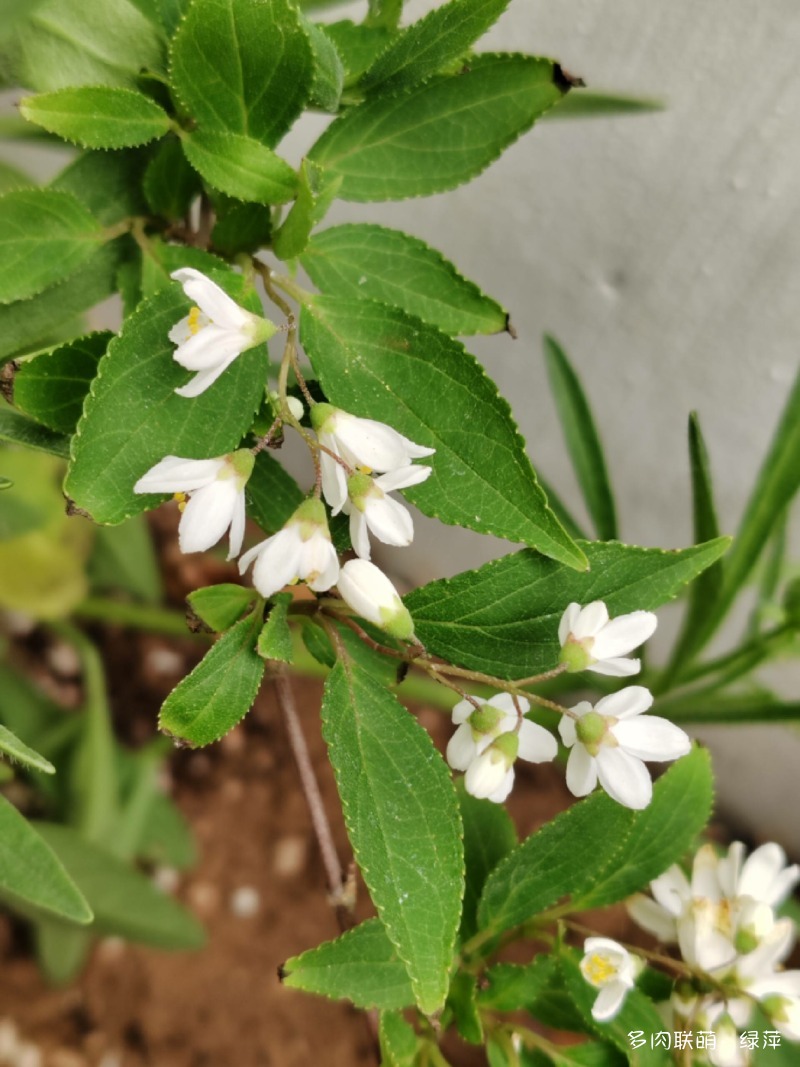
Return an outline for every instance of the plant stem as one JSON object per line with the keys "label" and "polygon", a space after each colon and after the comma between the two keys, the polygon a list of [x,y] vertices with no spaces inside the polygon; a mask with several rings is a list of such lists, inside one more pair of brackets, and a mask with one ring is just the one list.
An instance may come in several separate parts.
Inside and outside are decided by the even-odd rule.
{"label": "plant stem", "polygon": [[76,607],[73,614],[79,619],[117,624],[166,636],[210,640],[214,636],[203,632],[193,633],[188,629],[185,616],[174,610],[99,597],[89,597]]}

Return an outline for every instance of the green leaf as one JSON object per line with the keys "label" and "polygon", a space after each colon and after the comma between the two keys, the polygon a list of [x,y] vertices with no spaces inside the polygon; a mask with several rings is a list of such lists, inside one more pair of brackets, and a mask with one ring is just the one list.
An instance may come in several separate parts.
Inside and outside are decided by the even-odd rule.
{"label": "green leaf", "polygon": [[92,921],[92,910],[78,887],[48,843],[20,813],[4,797],[0,795],[0,894],[5,902],[27,913],[29,909],[63,917],[74,923],[85,924]]}
{"label": "green leaf", "polygon": [[[12,539],[23,535],[42,526],[46,520],[45,510],[40,506],[38,502],[26,500],[17,490],[3,496],[0,514],[0,541]],[[2,488],[13,488],[14,482],[10,481]]]}
{"label": "green leaf", "polygon": [[750,574],[774,528],[776,520],[800,489],[800,374],[799,372],[757,479],[731,550],[726,560],[723,585],[713,609],[707,616],[699,632],[694,637],[694,653],[707,642],[727,613],[738,593]]}
{"label": "green leaf", "polygon": [[113,152],[99,151],[83,152],[52,181],[50,189],[74,195],[101,223],[109,226],[135,215],[146,215],[148,211],[141,186],[148,158],[148,149],[131,149]]}
{"label": "green leaf", "polygon": [[175,90],[201,128],[243,135],[270,146],[277,143],[306,105],[314,76],[312,49],[299,14],[289,0],[194,0],[173,41],[171,77]]}
{"label": "green leaf", "polygon": [[338,786],[350,840],[372,898],[389,937],[405,965],[419,1009],[430,1015],[445,1002],[463,892],[463,858],[460,818],[450,774],[427,733],[388,691],[376,687],[372,676],[347,660],[338,662],[327,679],[323,707],[323,729]]}
{"label": "green leaf", "polygon": [[337,194],[342,179],[330,177],[320,168],[308,160],[303,160],[299,173],[299,187],[296,200],[282,225],[275,234],[273,242],[273,250],[282,259],[287,260],[295,257],[306,248],[312,229],[323,218]]}
{"label": "green leaf", "polygon": [[430,651],[452,662],[506,678],[522,678],[553,667],[559,659],[558,625],[563,612],[572,601],[585,605],[597,599],[604,600],[612,616],[638,610],[653,610],[673,598],[683,586],[716,561],[726,549],[730,541],[724,538],[684,550],[647,549],[616,543],[581,543],[589,561],[590,570],[582,575],[529,551],[515,553],[450,579],[438,580],[411,592],[404,600],[415,621],[415,633]]}
{"label": "green leaf", "polygon": [[159,714],[159,727],[169,735],[184,741],[192,747],[199,747],[218,740],[238,724],[251,708],[262,680],[265,664],[254,648],[257,631],[253,618],[246,618],[235,625],[217,641],[200,663],[168,696]]}
{"label": "green leaf", "polygon": [[20,763],[28,768],[48,774],[54,774],[56,769],[51,762],[22,742],[18,737],[5,727],[0,724],[0,751],[11,760]]}
{"label": "green leaf", "polygon": [[357,24],[348,19],[325,25],[325,33],[333,40],[345,68],[348,82],[355,82],[375,61],[397,35],[396,31],[385,27]]}
{"label": "green leaf", "polygon": [[20,365],[14,377],[14,403],[26,413],[53,430],[65,434],[73,433],[80,418],[85,397],[96,374],[99,361],[113,336],[112,331],[99,331],[57,347]]}
{"label": "green leaf", "polygon": [[579,1044],[564,1046],[551,1045],[546,1054],[538,1049],[521,1049],[520,1067],[625,1067],[629,1062],[628,1056],[613,1046],[597,1041],[586,1041]]}
{"label": "green leaf", "polygon": [[446,522],[528,544],[577,568],[585,566],[585,557],[564,532],[548,507],[506,404],[475,359],[456,341],[398,310],[378,303],[319,297],[301,312],[302,340],[330,402],[356,414],[384,421],[418,443],[436,448],[431,478],[405,495],[425,513]]}
{"label": "green leaf", "polygon": [[454,77],[436,77],[412,89],[372,99],[348,111],[331,125],[311,149],[310,158],[342,178],[341,199],[361,201],[400,199],[446,191],[478,175],[562,96],[568,87],[559,68],[550,61],[523,56],[486,54],[475,58],[469,69]]}
{"label": "green leaf", "polygon": [[205,939],[204,931],[194,916],[176,901],[156,888],[149,879],[99,846],[88,843],[71,827],[38,822],[37,829],[71,874],[92,908],[95,920],[92,932],[102,936],[116,936],[166,949],[197,949],[203,946]]}
{"label": "green leaf", "polygon": [[99,85],[135,87],[143,69],[159,70],[162,66],[163,42],[159,32],[130,0],[104,0],[97,2],[82,0],[46,0],[11,34],[9,50],[17,83],[39,92],[55,90],[70,86]]}
{"label": "green leaf", "polygon": [[138,845],[137,855],[147,862],[175,867],[180,870],[187,870],[197,863],[197,853],[191,828],[177,806],[168,796],[157,793],[152,797]]}
{"label": "green leaf", "polygon": [[531,964],[521,965],[502,963],[496,964],[487,970],[477,998],[479,1007],[499,1012],[508,1012],[524,1009],[530,1010],[539,995],[549,983],[555,966],[553,957],[546,955],[536,956]]}
{"label": "green leaf", "polygon": [[[156,504],[160,498],[132,491],[136,480],[167,454],[209,459],[234,450],[249,427],[263,392],[265,348],[260,345],[242,354],[206,392],[190,401],[174,393],[175,387],[185,383],[188,373],[172,359],[174,349],[167,332],[188,312],[189,304],[176,284],[142,303],[128,319],[104,356],[73,441],[72,460],[64,489],[77,505],[101,523],[117,523]],[[210,272],[236,301],[258,314],[261,309],[255,294],[246,294],[240,278],[232,273]]]}
{"label": "green leaf", "polygon": [[0,301],[6,303],[29,298],[73,273],[87,259],[103,240],[103,234],[97,222],[75,198],[65,193],[38,189],[13,191],[0,198]]}
{"label": "green leaf", "polygon": [[272,597],[273,604],[266,621],[259,634],[257,645],[258,654],[266,660],[276,660],[291,664],[294,657],[292,633],[288,623],[288,609],[292,601],[292,594],[278,594]]}
{"label": "green leaf", "polygon": [[191,0],[155,0],[157,6],[159,11],[160,19],[163,26],[170,38],[173,36],[179,25],[181,20],[185,15],[190,5]]}
{"label": "green leaf", "polygon": [[147,202],[152,212],[170,219],[180,219],[186,215],[194,198],[201,190],[201,183],[198,173],[188,162],[184,154],[180,138],[171,135],[159,144],[144,174],[143,187]]}
{"label": "green leaf", "polygon": [[294,198],[297,188],[297,176],[294,170],[268,147],[251,137],[225,132],[203,130],[183,136],[183,149],[190,163],[212,186],[229,195],[244,201],[269,204],[283,204]]}
{"label": "green leaf", "polygon": [[557,107],[547,114],[546,119],[556,121],[564,119],[604,117],[663,111],[666,106],[663,100],[621,94],[614,92],[592,91],[579,87],[564,97]]}
{"label": "green leaf", "polygon": [[416,1054],[419,1048],[419,1039],[413,1028],[399,1012],[384,1011],[380,1013],[379,1032],[379,1038],[382,1067],[415,1067],[416,1061]]}
{"label": "green leaf", "polygon": [[434,10],[405,30],[377,59],[360,80],[360,85],[366,92],[393,92],[416,85],[467,53],[474,42],[492,26],[508,6],[509,0],[451,0]]}
{"label": "green leaf", "polygon": [[255,595],[253,590],[236,584],[224,583],[199,589],[189,594],[186,599],[192,612],[213,631],[222,632],[228,629],[238,621],[247,607],[254,601]]}
{"label": "green leaf", "polygon": [[502,306],[486,295],[472,282],[464,278],[450,261],[420,240],[400,231],[370,224],[344,224],[326,230],[314,236],[301,258],[302,265],[317,288],[332,295],[361,299],[370,299],[396,306],[452,335],[490,334],[507,330],[508,314]]}
{"label": "green leaf", "polygon": [[462,941],[468,940],[477,930],[477,907],[486,879],[499,862],[517,846],[517,835],[513,822],[504,807],[486,800],[475,799],[462,788],[458,792],[464,831],[464,847],[466,876],[460,935]]}
{"label": "green leaf", "polygon": [[368,12],[364,22],[368,25],[383,26],[394,29],[398,24],[402,14],[403,0],[367,0],[368,6]]}
{"label": "green leaf", "polygon": [[307,34],[313,51],[314,73],[309,103],[333,114],[338,110],[344,82],[344,67],[333,40],[329,37],[324,28],[304,19],[303,27]]}
{"label": "green leaf", "polygon": [[[172,272],[185,267],[192,267],[210,276],[216,272],[223,271],[226,278],[231,279],[228,266],[224,261],[208,252],[180,244],[167,244],[153,236],[147,243],[141,257],[141,297],[147,298],[165,290],[176,291],[174,281],[171,277]],[[239,287],[242,283],[232,280],[233,285]]]}
{"label": "green leaf", "polygon": [[296,482],[279,462],[266,452],[257,454],[255,466],[245,488],[247,512],[267,534],[272,534],[281,529],[304,499],[305,495]]}
{"label": "green leaf", "polygon": [[64,329],[76,315],[92,307],[114,292],[122,241],[116,241],[99,249],[84,264],[79,271],[66,281],[51,287],[35,298],[0,306],[0,360],[27,352],[65,340]]}
{"label": "green leaf", "polygon": [[170,119],[163,109],[149,98],[138,92],[121,87],[83,86],[25,98],[20,103],[20,111],[27,120],[41,126],[62,138],[87,148],[104,149],[129,147],[144,144],[165,134],[170,129]]}
{"label": "green leaf", "polygon": [[[587,399],[578,378],[565,353],[554,338],[545,335],[544,344],[547,367],[551,388],[574,469],[599,540],[614,540],[618,536],[615,506],[602,446]],[[714,533],[698,540],[709,540],[718,535]]]}
{"label": "green leaf", "polygon": [[414,995],[404,966],[379,919],[370,919],[335,939],[287,960],[279,970],[283,985],[336,999],[347,999],[360,1008],[398,1009],[413,1005]]}
{"label": "green leaf", "polygon": [[98,527],[95,533],[95,544],[90,563],[90,575],[93,588],[121,590],[147,603],[156,603],[162,600],[162,584],[157,560],[149,528],[144,515],[134,517],[115,527]]}
{"label": "green leaf", "polygon": [[[664,1022],[651,1001],[635,987],[627,993],[621,1009],[613,1019],[604,1023],[595,1020],[590,1011],[599,992],[584,979],[578,965],[579,955],[575,950],[563,948],[559,961],[559,967],[563,975],[569,995],[580,1012],[587,1030],[610,1042],[628,1057],[632,1067],[666,1067],[674,1061],[666,1048],[649,1048],[649,1036],[664,1030]],[[629,1033],[642,1030],[646,1043],[640,1048],[632,1051]]]}
{"label": "green leaf", "polygon": [[9,164],[4,161],[0,161],[0,195],[13,190],[32,187],[36,184],[30,177],[21,170],[16,167]]}
{"label": "green leaf", "polygon": [[560,814],[517,847],[489,875],[478,907],[478,919],[481,928],[497,933],[520,925],[556,904],[562,897],[582,895],[596,882],[621,850],[634,822],[634,813],[616,803],[603,794],[596,794]]}
{"label": "green leaf", "polygon": [[65,985],[76,977],[85,963],[92,944],[92,937],[89,932],[57,920],[46,919],[36,923],[35,932],[37,961],[48,981],[54,985]]}
{"label": "green leaf", "polygon": [[217,197],[216,223],[211,235],[212,245],[215,251],[228,258],[233,258],[241,252],[254,252],[268,245],[272,236],[272,221],[270,208],[259,204],[240,202],[228,197],[223,208],[219,203],[221,197]]}
{"label": "green leaf", "polygon": [[63,458],[69,456],[69,439],[60,433],[56,433],[5,406],[0,406],[0,441],[7,441]]}
{"label": "green leaf", "polygon": [[623,899],[644,887],[673,864],[679,862],[692,845],[710,818],[714,799],[713,780],[709,756],[705,750],[695,747],[690,754],[674,763],[655,783],[652,801],[647,808],[635,814],[632,828],[621,850],[615,856],[614,863],[585,895],[573,899],[574,908],[583,910],[603,906]]}
{"label": "green leaf", "polygon": [[477,982],[476,976],[460,969],[453,974],[445,1010],[452,1013],[458,1033],[466,1041],[474,1045],[484,1044],[484,1031],[481,1018],[476,1004]]}

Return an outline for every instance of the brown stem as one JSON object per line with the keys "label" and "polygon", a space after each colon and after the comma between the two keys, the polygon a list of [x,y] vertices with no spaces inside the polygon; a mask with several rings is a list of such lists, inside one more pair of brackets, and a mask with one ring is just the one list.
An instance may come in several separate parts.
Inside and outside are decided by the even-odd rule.
{"label": "brown stem", "polygon": [[335,618],[346,625],[357,634],[358,637],[369,647],[375,651],[387,656],[405,660],[406,656],[400,651],[384,645],[374,639],[352,618],[343,614],[336,613]]}
{"label": "brown stem", "polygon": [[250,451],[255,455],[269,447],[274,437],[282,424],[282,419],[279,415],[271,425],[266,435],[259,439],[257,443]]}

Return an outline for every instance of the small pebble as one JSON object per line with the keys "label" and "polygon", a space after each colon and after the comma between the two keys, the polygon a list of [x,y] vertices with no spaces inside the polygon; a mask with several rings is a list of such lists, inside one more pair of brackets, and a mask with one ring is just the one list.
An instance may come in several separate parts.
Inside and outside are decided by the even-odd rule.
{"label": "small pebble", "polygon": [[104,963],[116,963],[125,955],[126,943],[121,937],[111,936],[102,939],[98,946],[98,956]]}
{"label": "small pebble", "polygon": [[248,886],[241,886],[232,893],[230,900],[230,910],[237,918],[252,918],[258,913],[260,906],[260,895],[254,887]]}
{"label": "small pebble", "polygon": [[184,658],[182,654],[168,647],[158,646],[148,650],[145,657],[145,668],[159,676],[172,676],[184,672]]}
{"label": "small pebble", "polygon": [[195,912],[202,917],[208,917],[218,910],[220,896],[218,888],[209,882],[197,882],[189,887],[188,894],[190,905]]}
{"label": "small pebble", "polygon": [[16,1055],[13,1062],[15,1067],[42,1067],[42,1053],[38,1046],[28,1043],[24,1043],[17,1047]]}
{"label": "small pebble", "polygon": [[273,857],[273,868],[276,875],[285,878],[293,877],[301,872],[306,863],[307,847],[305,839],[299,836],[289,836],[279,839],[275,846]]}
{"label": "small pebble", "polygon": [[81,674],[81,663],[78,654],[73,646],[66,642],[59,641],[51,644],[47,651],[47,661],[52,671],[61,678],[75,678]]}

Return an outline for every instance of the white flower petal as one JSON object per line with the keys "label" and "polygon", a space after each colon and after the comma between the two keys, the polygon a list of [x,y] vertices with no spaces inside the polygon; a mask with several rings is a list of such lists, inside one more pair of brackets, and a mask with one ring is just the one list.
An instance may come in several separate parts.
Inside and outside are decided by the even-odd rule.
{"label": "white flower petal", "polygon": [[335,547],[328,539],[324,539],[324,545],[320,550],[317,559],[317,566],[322,565],[316,578],[308,578],[308,585],[314,592],[325,592],[334,586],[338,581],[340,569],[339,560]]}
{"label": "white flower petal", "polygon": [[662,874],[651,882],[650,888],[654,898],[660,906],[676,918],[682,914],[691,900],[692,890],[689,882],[686,876],[679,866],[675,864]]}
{"label": "white flower petal", "polygon": [[347,562],[341,569],[338,582],[339,591],[346,602],[357,614],[379,626],[383,626],[382,611],[394,612],[402,609],[402,602],[396,590],[390,581],[376,566],[364,560],[356,559]]}
{"label": "white flower petal", "polygon": [[213,325],[209,325],[198,332],[177,347],[172,358],[187,370],[196,371],[206,370],[215,366],[227,358],[232,351],[237,356],[245,346],[240,336]]}
{"label": "white flower petal", "polygon": [[174,393],[186,398],[193,398],[200,395],[216,381],[233,361],[238,353],[234,352],[227,361],[205,370],[199,372],[187,383],[183,386],[175,388]]}
{"label": "white flower petal", "polygon": [[356,507],[350,508],[349,524],[350,537],[353,549],[360,558],[368,561],[371,557],[371,549],[366,518]]}
{"label": "white flower petal", "polygon": [[643,760],[654,761],[667,761],[676,759],[688,753],[691,748],[691,741],[687,734],[677,726],[665,719],[657,716],[644,715],[639,718],[619,722],[612,727],[612,733],[622,747],[631,754]]}
{"label": "white flower petal", "polygon": [[[517,717],[517,709],[513,695],[507,692],[501,692],[494,694],[488,701],[488,705],[514,717],[515,721]],[[520,707],[524,715],[530,708],[530,703],[524,698],[518,698]]]}
{"label": "white flower petal", "polygon": [[592,656],[600,661],[627,655],[649,638],[657,627],[657,618],[652,612],[636,611],[632,613],[620,616],[608,622],[596,636],[591,651]]}
{"label": "white flower petal", "polygon": [[[256,558],[253,573],[253,581],[256,588],[263,596],[269,597],[297,578],[302,549],[302,545],[295,527],[286,527],[262,543]],[[240,572],[246,568],[251,553],[247,553],[239,561]]]}
{"label": "white flower petal", "polygon": [[446,759],[451,768],[458,771],[466,771],[472,762],[478,755],[470,724],[464,721],[457,729],[449,740],[446,751]]}
{"label": "white flower petal", "polygon": [[409,465],[410,459],[419,458],[433,454],[435,450],[419,446],[385,424],[374,420],[357,417],[345,412],[336,411],[334,435],[342,448],[353,457],[357,466],[363,466],[379,472],[386,472]]}
{"label": "white flower petal", "polygon": [[596,704],[594,710],[607,717],[612,717],[622,720],[629,719],[645,712],[652,706],[653,696],[647,688],[640,686],[632,685],[600,699]]}
{"label": "white flower petal", "polygon": [[718,877],[718,857],[712,845],[708,843],[699,848],[695,855],[692,868],[691,891],[693,897],[718,902],[721,897],[721,890]]}
{"label": "white flower petal", "polygon": [[381,541],[386,544],[397,547],[405,547],[412,543],[414,533],[411,515],[404,506],[388,497],[378,498],[372,498],[368,497],[364,514],[367,524],[374,535]]}
{"label": "white flower petal", "polygon": [[787,892],[791,889],[791,885],[797,880],[799,870],[796,866],[789,869],[788,878],[783,874],[786,863],[786,854],[777,843],[767,843],[756,849],[747,859],[742,868],[738,888],[738,895],[749,896],[773,905],[782,902],[783,897],[777,894],[783,894],[786,880],[790,882]]}
{"label": "white flower petal", "polygon": [[[452,717],[452,722],[459,725],[465,722],[471,715],[475,709],[474,704],[470,701],[465,699],[458,702],[453,708],[451,713]],[[474,699],[480,706],[484,704],[485,700],[476,696]]]}
{"label": "white flower petal", "polygon": [[519,744],[518,757],[527,761],[537,763],[550,761],[557,755],[558,747],[556,740],[550,732],[540,725],[526,719],[521,724],[518,736]]}
{"label": "white flower petal", "polygon": [[591,757],[584,746],[578,742],[572,748],[568,759],[566,771],[566,783],[569,790],[574,796],[581,797],[588,795],[595,788],[597,781],[597,770],[595,758]]}
{"label": "white flower petal", "polygon": [[204,274],[192,268],[182,268],[170,274],[172,278],[181,284],[187,297],[216,324],[231,330],[241,329],[250,319],[250,314],[243,309],[219,286]]}
{"label": "white flower petal", "polygon": [[216,544],[227,530],[232,521],[238,491],[233,479],[218,480],[194,492],[185,507],[179,525],[179,543],[181,551],[185,553],[204,551]]}
{"label": "white flower petal", "polygon": [[606,676],[617,677],[627,677],[639,674],[641,667],[640,659],[630,658],[615,658],[610,659],[600,660],[587,666],[586,670]]}
{"label": "white flower petal", "polygon": [[225,462],[224,457],[204,460],[196,460],[173,456],[167,456],[145,473],[134,485],[134,493],[164,493],[191,492],[210,484],[216,479]]}
{"label": "white flower petal", "polygon": [[647,807],[652,797],[652,783],[650,775],[645,766],[638,758],[629,754],[620,748],[603,745],[596,758],[597,771],[601,786],[617,802],[636,811]]}
{"label": "white flower petal", "polygon": [[609,616],[605,603],[601,601],[595,601],[582,608],[575,622],[572,632],[573,636],[579,640],[589,637],[594,638],[603,627],[608,624]]}
{"label": "white flower petal", "polygon": [[505,762],[494,750],[488,750],[471,762],[466,772],[464,782],[466,791],[477,798],[486,799],[505,784],[508,772]]}
{"label": "white flower petal", "polygon": [[378,476],[375,480],[376,484],[386,493],[414,486],[423,482],[432,474],[432,467],[425,465],[408,465]]}
{"label": "white flower petal", "polygon": [[494,803],[503,803],[511,793],[514,783],[514,770],[512,766],[507,771],[505,776],[498,787],[494,791],[490,793],[486,799]]}
{"label": "white flower petal", "polygon": [[563,646],[574,629],[581,612],[581,608],[578,603],[572,602],[568,606],[563,613],[559,624],[558,635],[559,643]]}
{"label": "white flower petal", "polygon": [[575,721],[570,717],[563,714],[558,723],[558,728],[563,744],[567,747],[572,747],[577,742],[577,735]]}
{"label": "white flower petal", "polygon": [[[324,452],[320,452],[320,458],[322,481],[322,490],[326,501],[329,505],[334,516],[341,511],[347,499],[347,477],[344,467],[331,456]],[[320,442],[335,451],[335,442],[330,441],[330,435],[320,434]]]}
{"label": "white flower petal", "polygon": [[238,492],[231,522],[229,541],[229,552],[227,558],[229,561],[235,558],[241,550],[245,531],[246,519],[246,510],[245,495],[243,489]]}
{"label": "white flower petal", "polygon": [[730,845],[727,855],[719,857],[717,867],[717,876],[720,888],[724,896],[734,899],[740,895],[738,888],[746,852],[743,842],[735,841]]}
{"label": "white flower petal", "polygon": [[622,981],[615,981],[605,986],[600,990],[592,1008],[592,1015],[595,1020],[603,1022],[612,1019],[619,1011],[630,986]]}
{"label": "white flower petal", "polygon": [[642,894],[636,894],[626,902],[626,907],[631,917],[640,927],[653,935],[660,941],[668,943],[674,941],[677,935],[675,917],[654,900]]}

